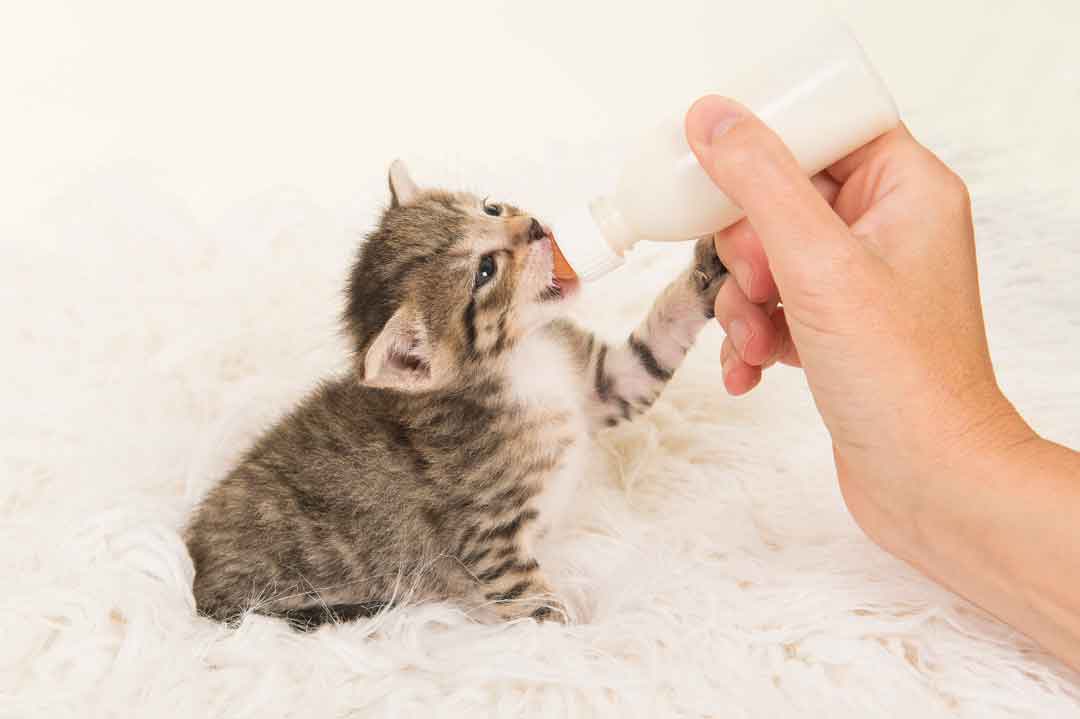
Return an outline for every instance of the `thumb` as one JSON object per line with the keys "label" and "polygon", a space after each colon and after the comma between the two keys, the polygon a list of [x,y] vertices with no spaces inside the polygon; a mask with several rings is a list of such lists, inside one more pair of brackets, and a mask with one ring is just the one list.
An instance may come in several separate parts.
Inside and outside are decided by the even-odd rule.
{"label": "thumb", "polygon": [[[846,226],[813,186],[808,176],[779,137],[747,108],[732,100],[713,94],[697,100],[687,113],[685,125],[687,140],[703,169],[726,195],[743,209],[761,241],[782,294],[787,297],[784,284],[820,279],[819,270],[825,270],[857,247],[857,242]],[[791,287],[797,292],[803,287]]]}

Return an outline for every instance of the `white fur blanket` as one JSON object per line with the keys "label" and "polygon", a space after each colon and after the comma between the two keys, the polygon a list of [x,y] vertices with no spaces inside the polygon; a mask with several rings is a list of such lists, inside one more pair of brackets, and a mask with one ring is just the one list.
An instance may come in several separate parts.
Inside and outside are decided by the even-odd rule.
{"label": "white fur blanket", "polygon": [[[177,532],[192,504],[255,435],[317,379],[342,365],[336,318],[346,265],[385,195],[383,173],[392,156],[405,154],[417,179],[468,185],[547,215],[605,188],[629,133],[734,66],[777,17],[793,18],[795,1],[758,7],[755,26],[740,3],[485,3],[373,8],[351,3],[188,3],[151,9],[144,3],[26,3],[0,45],[5,82],[2,193],[0,470],[0,717],[367,716],[1067,717],[1080,715],[1080,678],[1016,633],[879,550],[850,521],[835,485],[829,445],[799,372],[779,368],[748,398],[729,399],[720,387],[718,327],[708,331],[659,404],[642,422],[603,437],[569,533],[548,546],[543,561],[584,621],[574,625],[476,625],[448,605],[409,606],[367,621],[300,636],[273,619],[254,618],[235,631],[193,616],[190,561]],[[974,196],[984,297],[993,353],[1003,386],[1038,430],[1080,447],[1080,243],[1080,140],[1076,3],[858,2],[832,2],[851,21],[890,84],[914,131],[968,179]],[[653,247],[593,288],[583,320],[613,336],[632,325],[685,257],[685,248]]]}

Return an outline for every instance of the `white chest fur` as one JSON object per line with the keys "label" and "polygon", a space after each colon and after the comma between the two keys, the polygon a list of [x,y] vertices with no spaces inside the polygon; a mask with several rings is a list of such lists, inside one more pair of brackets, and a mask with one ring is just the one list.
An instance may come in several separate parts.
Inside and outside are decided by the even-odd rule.
{"label": "white chest fur", "polygon": [[540,533],[558,525],[583,474],[590,440],[584,406],[584,390],[580,374],[575,368],[565,348],[551,337],[536,333],[514,347],[507,369],[512,393],[529,414],[559,417],[558,421],[541,423],[536,439],[537,443],[555,446],[569,438],[574,441],[562,455],[560,464],[545,481],[544,488],[535,501],[540,514]]}

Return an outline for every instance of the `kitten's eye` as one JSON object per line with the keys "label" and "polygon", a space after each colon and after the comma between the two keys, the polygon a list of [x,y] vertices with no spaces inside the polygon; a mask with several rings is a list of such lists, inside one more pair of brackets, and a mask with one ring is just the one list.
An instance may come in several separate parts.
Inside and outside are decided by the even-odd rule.
{"label": "kitten's eye", "polygon": [[502,213],[502,208],[500,204],[490,202],[485,198],[482,204],[482,206],[484,213],[490,216],[500,216]]}
{"label": "kitten's eye", "polygon": [[475,279],[475,288],[480,288],[492,279],[496,273],[496,264],[494,255],[489,254],[483,256],[480,260]]}

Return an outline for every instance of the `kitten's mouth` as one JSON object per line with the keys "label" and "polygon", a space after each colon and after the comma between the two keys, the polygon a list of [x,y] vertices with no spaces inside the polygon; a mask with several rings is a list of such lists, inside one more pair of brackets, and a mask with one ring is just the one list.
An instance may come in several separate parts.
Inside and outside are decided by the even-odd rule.
{"label": "kitten's mouth", "polygon": [[539,299],[544,302],[553,302],[559,300],[565,299],[576,293],[581,285],[580,280],[562,280],[552,275],[551,284],[545,287]]}
{"label": "kitten's mouth", "polygon": [[545,228],[552,252],[552,267],[550,283],[543,293],[542,299],[550,301],[564,299],[575,293],[580,288],[580,282],[563,256],[553,234],[550,229]]}

